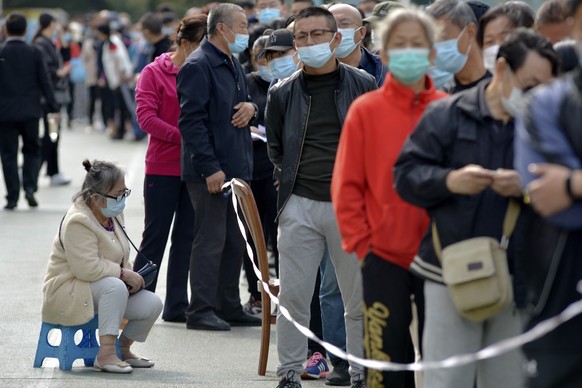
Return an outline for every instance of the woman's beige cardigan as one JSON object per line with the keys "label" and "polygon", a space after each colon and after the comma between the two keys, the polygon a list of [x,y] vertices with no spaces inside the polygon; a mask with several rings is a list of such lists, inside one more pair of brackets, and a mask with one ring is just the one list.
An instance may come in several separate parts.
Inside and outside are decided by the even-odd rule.
{"label": "woman's beige cardigan", "polygon": [[[110,232],[105,229],[82,199],[77,199],[68,211],[63,221],[60,234],[64,249],[60,242],[58,232],[54,240],[43,288],[44,294],[42,312],[42,322],[71,326],[83,324],[91,320],[94,315],[94,308],[90,283],[106,277],[112,277],[119,278],[121,269],[120,265],[123,261],[123,267],[128,269],[129,244],[127,239],[116,222],[114,232]],[[118,219],[123,223],[123,219],[121,215]]]}

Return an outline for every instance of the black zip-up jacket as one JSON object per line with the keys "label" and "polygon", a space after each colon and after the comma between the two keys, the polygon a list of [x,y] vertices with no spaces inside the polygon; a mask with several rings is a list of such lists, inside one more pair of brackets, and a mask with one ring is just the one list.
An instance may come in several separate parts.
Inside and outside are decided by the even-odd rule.
{"label": "black zip-up jacket", "polygon": [[[476,87],[448,98],[434,102],[427,109],[418,125],[403,147],[394,169],[396,190],[403,199],[417,206],[427,209],[432,221],[436,223],[443,248],[451,244],[475,237],[484,236],[475,230],[497,231],[486,236],[501,240],[503,220],[507,208],[508,200],[487,189],[480,194],[471,196],[452,194],[446,186],[446,178],[449,172],[471,164],[475,164],[492,170],[492,159],[502,160],[500,168],[513,169],[513,124],[507,125],[500,131],[509,131],[503,138],[503,142],[494,144],[491,138],[494,122],[485,101],[485,91],[491,80],[485,80]],[[433,248],[431,228],[428,229],[410,269],[425,279],[443,283],[441,266]],[[508,254],[510,269],[513,273],[513,262],[515,247],[520,244],[523,226],[523,213],[511,238]],[[516,299],[522,299],[523,290],[519,290]],[[479,214],[488,216],[477,218]]]}
{"label": "black zip-up jacket", "polygon": [[234,106],[241,102],[250,102],[245,75],[239,62],[223,53],[205,38],[199,48],[191,54],[181,68],[177,76],[177,89],[181,111],[178,124],[182,139],[182,180],[204,182],[206,178],[219,171],[223,170],[227,180],[238,178],[249,181],[252,179],[253,161],[252,144],[249,127],[237,128],[230,123],[235,112]]}
{"label": "black zip-up jacket", "polygon": [[[280,183],[278,198],[278,215],[281,212],[293,190],[301,156],[311,105],[311,97],[307,92],[303,71],[299,71],[269,88],[265,118],[269,156],[276,169],[275,173]],[[376,88],[376,82],[374,78],[363,70],[342,64],[338,60],[340,77],[335,94],[336,105],[340,123],[342,127],[347,113],[352,102],[361,95]]]}

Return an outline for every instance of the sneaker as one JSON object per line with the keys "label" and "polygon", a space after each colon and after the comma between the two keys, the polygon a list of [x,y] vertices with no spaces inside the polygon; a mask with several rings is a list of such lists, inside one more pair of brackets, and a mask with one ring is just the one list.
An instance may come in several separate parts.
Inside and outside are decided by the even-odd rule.
{"label": "sneaker", "polygon": [[50,185],[53,186],[62,186],[67,185],[71,183],[71,180],[67,177],[62,174],[62,173],[58,173],[52,176],[51,175],[51,180]]}
{"label": "sneaker", "polygon": [[247,313],[251,315],[257,316],[261,316],[262,314],[262,303],[260,300],[256,300],[253,296],[251,296],[248,302],[243,306],[243,310]]}
{"label": "sneaker", "polygon": [[296,381],[293,380],[295,373],[294,371],[288,371],[288,372],[285,378],[280,381],[276,388],[300,388],[302,387],[300,383]]}
{"label": "sneaker", "polygon": [[340,360],[337,364],[333,366],[333,370],[327,375],[325,384],[332,386],[351,386],[351,377],[349,373],[349,363],[344,360]]}
{"label": "sneaker", "polygon": [[326,377],[329,372],[329,368],[326,360],[321,353],[315,352],[309,359],[301,377],[307,379],[317,379],[321,378]]}

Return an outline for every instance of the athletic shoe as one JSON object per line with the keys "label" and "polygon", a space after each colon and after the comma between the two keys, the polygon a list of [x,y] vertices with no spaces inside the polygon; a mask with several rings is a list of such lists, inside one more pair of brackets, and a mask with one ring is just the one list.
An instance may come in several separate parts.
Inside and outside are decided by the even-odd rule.
{"label": "athletic shoe", "polygon": [[243,306],[243,310],[247,313],[251,315],[258,316],[260,317],[262,314],[262,303],[260,300],[256,300],[253,296],[251,296],[248,302]]}
{"label": "athletic shoe", "polygon": [[332,386],[351,386],[351,378],[349,372],[349,363],[344,360],[339,360],[336,365],[333,365],[333,370],[327,375],[325,384]]}
{"label": "athletic shoe", "polygon": [[279,383],[276,388],[302,388],[301,384],[300,383],[293,380],[295,373],[294,371],[289,371],[284,379],[282,379]]}
{"label": "athletic shoe", "polygon": [[309,359],[305,368],[302,375],[302,378],[307,379],[317,379],[322,378],[327,376],[329,369],[327,362],[321,353],[315,352]]}

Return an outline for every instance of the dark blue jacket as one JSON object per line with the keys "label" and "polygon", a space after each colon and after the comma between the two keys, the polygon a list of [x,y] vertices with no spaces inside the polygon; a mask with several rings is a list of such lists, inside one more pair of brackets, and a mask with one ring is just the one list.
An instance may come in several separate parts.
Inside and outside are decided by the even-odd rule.
{"label": "dark blue jacket", "polygon": [[182,137],[182,180],[187,181],[204,181],[209,176],[221,170],[225,173],[226,179],[239,178],[245,180],[252,180],[252,144],[249,127],[237,128],[230,123],[235,112],[234,106],[241,102],[250,101],[244,72],[239,62],[235,59],[227,56],[205,38],[198,49],[191,54],[181,68],[177,76],[177,89],[181,111],[179,119],[179,127]]}
{"label": "dark blue jacket", "polygon": [[377,86],[380,87],[382,86],[386,77],[388,70],[383,64],[380,57],[377,55],[372,53],[365,48],[361,46],[362,58],[358,67],[359,68],[366,71],[376,79]]}

